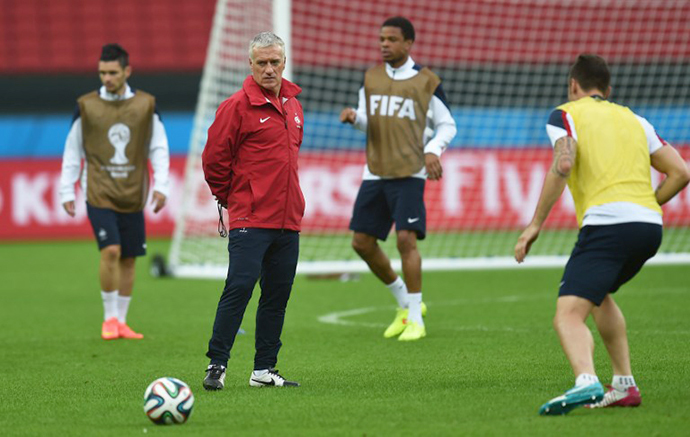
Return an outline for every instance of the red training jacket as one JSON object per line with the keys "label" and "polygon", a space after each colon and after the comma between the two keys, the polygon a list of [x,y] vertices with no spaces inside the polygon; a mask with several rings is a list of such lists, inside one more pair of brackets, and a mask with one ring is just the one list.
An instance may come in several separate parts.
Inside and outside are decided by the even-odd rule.
{"label": "red training jacket", "polygon": [[202,155],[202,162],[205,178],[214,196],[227,206],[229,218],[228,229],[250,227],[300,231],[305,207],[305,200],[299,185],[298,170],[298,153],[303,137],[303,109],[296,97],[301,91],[300,87],[283,78],[279,98],[258,85],[250,74],[244,81],[242,89],[223,102],[217,110],[214,122],[209,129],[207,142]]}

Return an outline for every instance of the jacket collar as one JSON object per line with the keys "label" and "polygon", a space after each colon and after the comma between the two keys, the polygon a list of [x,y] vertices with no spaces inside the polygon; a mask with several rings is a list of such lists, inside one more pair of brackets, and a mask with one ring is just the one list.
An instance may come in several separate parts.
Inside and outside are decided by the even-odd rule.
{"label": "jacket collar", "polygon": [[106,90],[105,86],[101,86],[99,90],[99,96],[103,99],[107,101],[119,101],[126,100],[130,98],[134,97],[135,93],[133,89],[125,82],[125,91],[122,95],[116,94],[111,93]]}
{"label": "jacket collar", "polygon": [[407,60],[401,67],[395,68],[391,67],[389,63],[384,63],[386,72],[389,77],[394,79],[403,80],[408,79],[416,75],[417,71],[415,69],[415,62],[410,55]]}
{"label": "jacket collar", "polygon": [[[243,85],[243,90],[248,97],[251,105],[256,106],[264,105],[270,102],[264,93],[263,89],[257,84],[252,75],[248,75],[245,79]],[[302,90],[299,86],[283,78],[279,95],[283,100],[284,102],[298,95]]]}

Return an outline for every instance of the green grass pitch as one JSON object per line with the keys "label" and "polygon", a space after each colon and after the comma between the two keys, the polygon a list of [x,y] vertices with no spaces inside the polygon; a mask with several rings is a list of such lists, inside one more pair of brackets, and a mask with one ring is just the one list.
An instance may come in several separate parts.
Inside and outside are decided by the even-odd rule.
{"label": "green grass pitch", "polygon": [[[148,276],[149,258],[140,259],[129,323],[147,336],[143,341],[102,341],[99,336],[102,312],[97,275],[97,252],[93,241],[45,243],[7,243],[0,245],[2,277],[0,311],[0,435],[73,436],[207,435],[314,436],[599,435],[688,435],[690,428],[690,268],[686,266],[648,266],[616,298],[627,317],[634,372],[643,396],[643,405],[636,409],[576,410],[564,417],[539,417],[538,406],[570,387],[574,381],[551,324],[560,269],[524,269],[489,271],[430,272],[424,275],[424,296],[428,306],[427,339],[407,345],[381,336],[393,314],[394,305],[388,291],[369,274],[350,282],[297,278],[289,306],[278,368],[287,376],[303,383],[298,389],[258,389],[247,386],[252,364],[256,294],[242,324],[247,333],[238,337],[229,366],[225,391],[208,393],[200,387],[207,361],[204,355],[223,281],[158,279]],[[173,376],[189,383],[197,399],[190,421],[183,426],[157,427],[143,413],[143,392],[150,382],[160,376]],[[610,381],[611,369],[597,334],[596,366],[602,382]],[[149,241],[149,253],[167,253],[168,241]]]}

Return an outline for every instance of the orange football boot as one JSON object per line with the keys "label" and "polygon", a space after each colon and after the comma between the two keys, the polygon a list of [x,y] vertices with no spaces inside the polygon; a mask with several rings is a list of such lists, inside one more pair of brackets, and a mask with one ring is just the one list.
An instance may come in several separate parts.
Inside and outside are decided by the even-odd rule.
{"label": "orange football boot", "polygon": [[102,327],[102,331],[101,335],[104,340],[111,340],[120,338],[119,323],[116,317],[111,317],[103,322]]}
{"label": "orange football boot", "polygon": [[143,334],[134,332],[126,323],[118,323],[119,334],[119,338],[126,339],[143,339]]}

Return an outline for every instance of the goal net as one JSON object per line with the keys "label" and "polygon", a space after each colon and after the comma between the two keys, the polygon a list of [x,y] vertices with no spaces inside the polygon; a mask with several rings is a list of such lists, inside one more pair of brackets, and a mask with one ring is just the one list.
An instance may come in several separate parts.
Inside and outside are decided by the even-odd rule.
{"label": "goal net", "polygon": [[[218,0],[190,145],[182,205],[169,258],[176,275],[224,276],[227,268],[226,241],[217,235],[217,209],[201,173],[200,155],[218,104],[239,89],[248,72],[247,44],[257,32],[272,29],[292,43],[286,54],[292,79],[304,89],[299,98],[305,109],[305,133],[299,161],[301,185],[307,202],[301,237],[299,272],[339,272],[367,270],[350,246],[349,220],[363,172],[365,135],[337,120],[342,107],[355,107],[365,69],[379,62],[378,34],[382,21],[393,15],[407,16],[414,24],[418,35],[410,54],[417,63],[428,66],[440,76],[459,132],[442,158],[444,179],[426,183],[428,237],[419,245],[426,269],[505,267],[515,265],[512,255],[517,236],[532,216],[552,154],[544,126],[552,109],[566,100],[567,70],[580,52],[596,53],[606,57],[612,70],[613,101],[630,107],[654,124],[660,136],[677,147],[686,160],[690,160],[690,25],[690,3],[685,1],[617,0],[435,0],[424,2],[409,0],[350,1],[322,0]],[[578,232],[572,199],[567,191],[556,205],[526,264],[536,266],[562,264],[572,249]],[[665,236],[657,262],[690,262],[690,190],[686,189],[664,208]],[[396,264],[395,236],[392,232],[383,247]]]}

